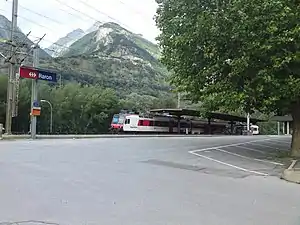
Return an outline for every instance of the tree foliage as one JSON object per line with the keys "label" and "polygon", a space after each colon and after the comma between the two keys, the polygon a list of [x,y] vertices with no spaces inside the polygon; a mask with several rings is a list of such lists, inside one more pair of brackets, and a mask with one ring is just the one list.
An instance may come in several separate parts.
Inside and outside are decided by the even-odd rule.
{"label": "tree foliage", "polygon": [[228,110],[233,110],[241,106],[247,112],[255,110],[285,114],[292,113],[294,120],[292,154],[300,157],[300,24],[300,6],[299,1],[291,0],[255,0],[251,1],[237,0],[208,1],[200,0],[157,0],[159,4],[156,20],[158,26],[162,32],[159,38],[160,44],[163,50],[163,56],[162,61],[170,70],[174,71],[172,82],[188,92],[194,101],[202,101],[214,110],[224,106]]}

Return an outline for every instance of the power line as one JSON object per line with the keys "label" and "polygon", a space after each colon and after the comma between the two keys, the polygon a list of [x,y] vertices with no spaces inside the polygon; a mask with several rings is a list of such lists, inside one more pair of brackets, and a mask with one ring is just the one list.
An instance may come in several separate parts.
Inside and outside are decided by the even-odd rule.
{"label": "power line", "polygon": [[81,19],[81,20],[86,22],[89,20],[84,19],[81,17],[77,15],[71,13],[67,11],[60,8],[59,9],[59,10],[64,12],[76,18],[77,19]]}
{"label": "power line", "polygon": [[[59,21],[48,16],[42,14],[33,10],[23,6],[19,4],[19,7],[25,10],[33,13],[39,16],[49,20],[61,26],[63,26],[63,24]],[[29,22],[37,25],[44,28],[49,30],[53,32],[57,32],[56,31],[48,27],[38,23],[34,21],[23,16],[18,15],[20,16],[19,17]],[[77,19],[81,19],[83,21],[87,21],[77,15],[75,15],[65,10],[61,9],[58,9],[68,14],[77,18]],[[0,9],[2,11],[7,12],[6,10]],[[73,30],[78,28],[72,28]]]}
{"label": "power line", "polygon": [[[11,32],[11,29],[6,27],[0,26],[0,29],[7,30]],[[24,35],[24,33],[20,31],[16,30],[12,32],[15,33],[19,33]]]}
{"label": "power line", "polygon": [[144,18],[144,14],[139,11],[135,9],[131,6],[130,5],[125,3],[124,1],[120,0],[118,0],[120,3],[126,6],[128,7],[126,8],[128,8],[137,14]]}
{"label": "power line", "polygon": [[[13,51],[12,55],[8,58],[9,62],[16,53],[19,49],[27,45],[24,43],[23,44],[21,40],[21,45],[20,45],[16,47],[14,53]],[[31,32],[31,31],[24,37],[27,38],[28,38],[28,36]]]}
{"label": "power line", "polygon": [[[42,14],[31,9],[29,9],[21,5],[18,5],[25,10],[26,10],[35,14],[39,16],[47,19],[61,26],[63,26],[62,22],[52,18],[48,16]],[[79,18],[78,16],[71,13],[65,10],[61,9],[58,9],[64,12],[77,18],[78,20],[78,18],[84,21],[85,21],[87,20],[83,20],[80,16]],[[77,28],[73,28],[71,29],[75,29]]]}
{"label": "power line", "polygon": [[[55,44],[55,42],[45,39],[41,40],[44,41],[45,41],[51,44]],[[11,29],[4,27],[0,26],[0,29],[4,30],[11,31]],[[39,39],[40,37],[30,34],[27,36],[31,36],[31,37]],[[25,35],[23,32],[19,31],[15,31],[12,33],[18,33],[24,35]],[[58,44],[56,45],[62,46],[64,45],[60,45]],[[6,41],[9,42],[9,40]],[[32,41],[31,39],[30,41]]]}
{"label": "power line", "polygon": [[19,4],[19,7],[24,9],[25,10],[33,13],[40,16],[52,21],[53,22],[54,22],[61,25],[61,21],[60,23],[59,21],[47,16],[37,12],[33,10],[27,8]]}
{"label": "power line", "polygon": [[[39,26],[49,30],[53,32],[55,32],[54,30],[50,28],[36,22],[23,16],[19,15],[18,16],[18,17],[23,19],[33,24],[35,24]],[[2,9],[0,9],[1,11],[8,12]],[[5,29],[4,27],[0,27],[0,29]],[[11,31],[11,29],[7,29],[7,30]],[[18,32],[20,33],[24,34],[22,32]],[[31,10],[31,12],[35,12],[33,11]],[[14,31],[17,32],[19,31]]]}
{"label": "power line", "polygon": [[[29,22],[37,25],[44,28],[55,32],[55,31],[50,28],[47,27],[41,24],[37,23],[37,22],[32,20],[20,15],[18,15],[18,17],[23,19]],[[49,17],[46,17],[41,14],[37,13],[32,10],[26,8],[22,6],[19,7],[23,7],[21,8],[25,9],[36,14],[44,17],[49,19]],[[0,9],[1,11],[8,12],[2,9]],[[57,22],[59,23],[58,20]]]}
{"label": "power line", "polygon": [[66,6],[71,9],[89,18],[96,21],[97,22],[101,22],[99,20],[81,11],[72,7],[73,6],[70,6],[67,4],[59,0],[54,0],[61,4]]}
{"label": "power line", "polygon": [[128,28],[131,29],[130,27],[118,20],[103,12],[92,6],[85,2],[81,0],[79,0],[81,3],[99,13],[106,16],[107,17],[123,26]]}
{"label": "power line", "polygon": [[25,17],[19,15],[18,17],[19,17],[33,24],[35,24],[39,26],[49,30],[49,31],[56,32],[54,30],[50,28],[36,22]]}

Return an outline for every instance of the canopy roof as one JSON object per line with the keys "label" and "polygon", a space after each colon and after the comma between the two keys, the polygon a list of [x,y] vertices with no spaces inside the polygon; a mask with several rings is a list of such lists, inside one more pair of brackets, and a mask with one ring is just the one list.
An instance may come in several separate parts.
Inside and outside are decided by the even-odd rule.
{"label": "canopy roof", "polygon": [[[171,108],[168,108],[164,109],[154,109],[149,111],[152,113],[167,113],[171,115],[180,116],[196,116],[200,117],[201,112],[197,110],[180,108],[170,109]],[[217,119],[227,121],[243,122],[247,122],[247,118],[245,117],[237,116],[228,114],[213,112],[209,112],[211,113],[207,113],[207,118],[210,119]],[[250,118],[250,122],[253,123],[261,122],[266,121],[260,119]]]}

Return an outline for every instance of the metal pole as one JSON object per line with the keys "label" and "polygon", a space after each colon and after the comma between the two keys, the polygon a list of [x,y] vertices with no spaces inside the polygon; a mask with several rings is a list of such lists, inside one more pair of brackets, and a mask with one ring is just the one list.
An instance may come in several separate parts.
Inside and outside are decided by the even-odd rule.
{"label": "metal pole", "polygon": [[280,134],[280,122],[278,120],[277,125],[277,132],[279,136]]}
{"label": "metal pole", "polygon": [[[32,81],[32,88],[31,105],[31,110],[35,102],[37,102],[37,94],[38,96],[37,89],[37,81],[38,80],[34,79]],[[32,115],[31,116],[31,137],[32,139],[36,139],[36,137],[37,117]],[[39,58],[38,54],[39,50],[38,46],[35,46],[33,52],[33,67],[36,68],[39,62]]]}
{"label": "metal pole", "polygon": [[15,51],[15,47],[14,43],[15,43],[14,39],[14,35],[17,25],[18,2],[18,0],[13,0],[12,9],[12,14],[11,33],[11,46],[9,72],[7,90],[7,97],[6,116],[6,129],[5,129],[7,134],[11,134],[12,118],[13,95],[14,89],[13,91],[14,86],[15,72],[15,57],[14,53]]}
{"label": "metal pole", "polygon": [[45,102],[49,104],[51,112],[50,110],[50,126],[49,131],[50,129],[50,134],[52,134],[53,128],[53,107],[50,101],[45,100],[41,100],[41,102]]}
{"label": "metal pole", "polygon": [[290,123],[291,122],[287,121],[287,135],[290,135]]}
{"label": "metal pole", "polygon": [[250,113],[247,113],[247,132],[249,136],[250,133]]}
{"label": "metal pole", "polygon": [[50,134],[52,134],[53,130],[53,108],[51,103],[49,101],[50,109],[51,107],[50,120]]}

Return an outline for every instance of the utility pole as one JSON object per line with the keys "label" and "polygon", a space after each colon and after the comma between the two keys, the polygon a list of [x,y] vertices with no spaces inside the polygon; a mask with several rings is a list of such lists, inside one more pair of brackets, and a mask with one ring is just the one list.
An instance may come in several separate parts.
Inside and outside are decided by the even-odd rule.
{"label": "utility pole", "polygon": [[[37,89],[37,79],[32,79],[32,87],[31,104],[31,110],[36,103],[37,105],[38,99],[37,101],[38,96]],[[31,115],[31,137],[32,139],[36,139],[36,133],[37,121],[37,117],[33,115]],[[33,66],[34,68],[38,67],[39,61],[39,49],[38,45],[35,45],[33,51]]]}
{"label": "utility pole", "polygon": [[18,0],[13,0],[12,11],[11,35],[11,45],[10,58],[9,73],[8,80],[7,91],[6,120],[6,129],[5,129],[7,134],[11,134],[12,119],[13,99],[14,94],[15,72],[16,59],[15,54],[15,50],[16,46],[15,45],[14,34],[16,30],[17,26],[17,22],[18,4]]}

